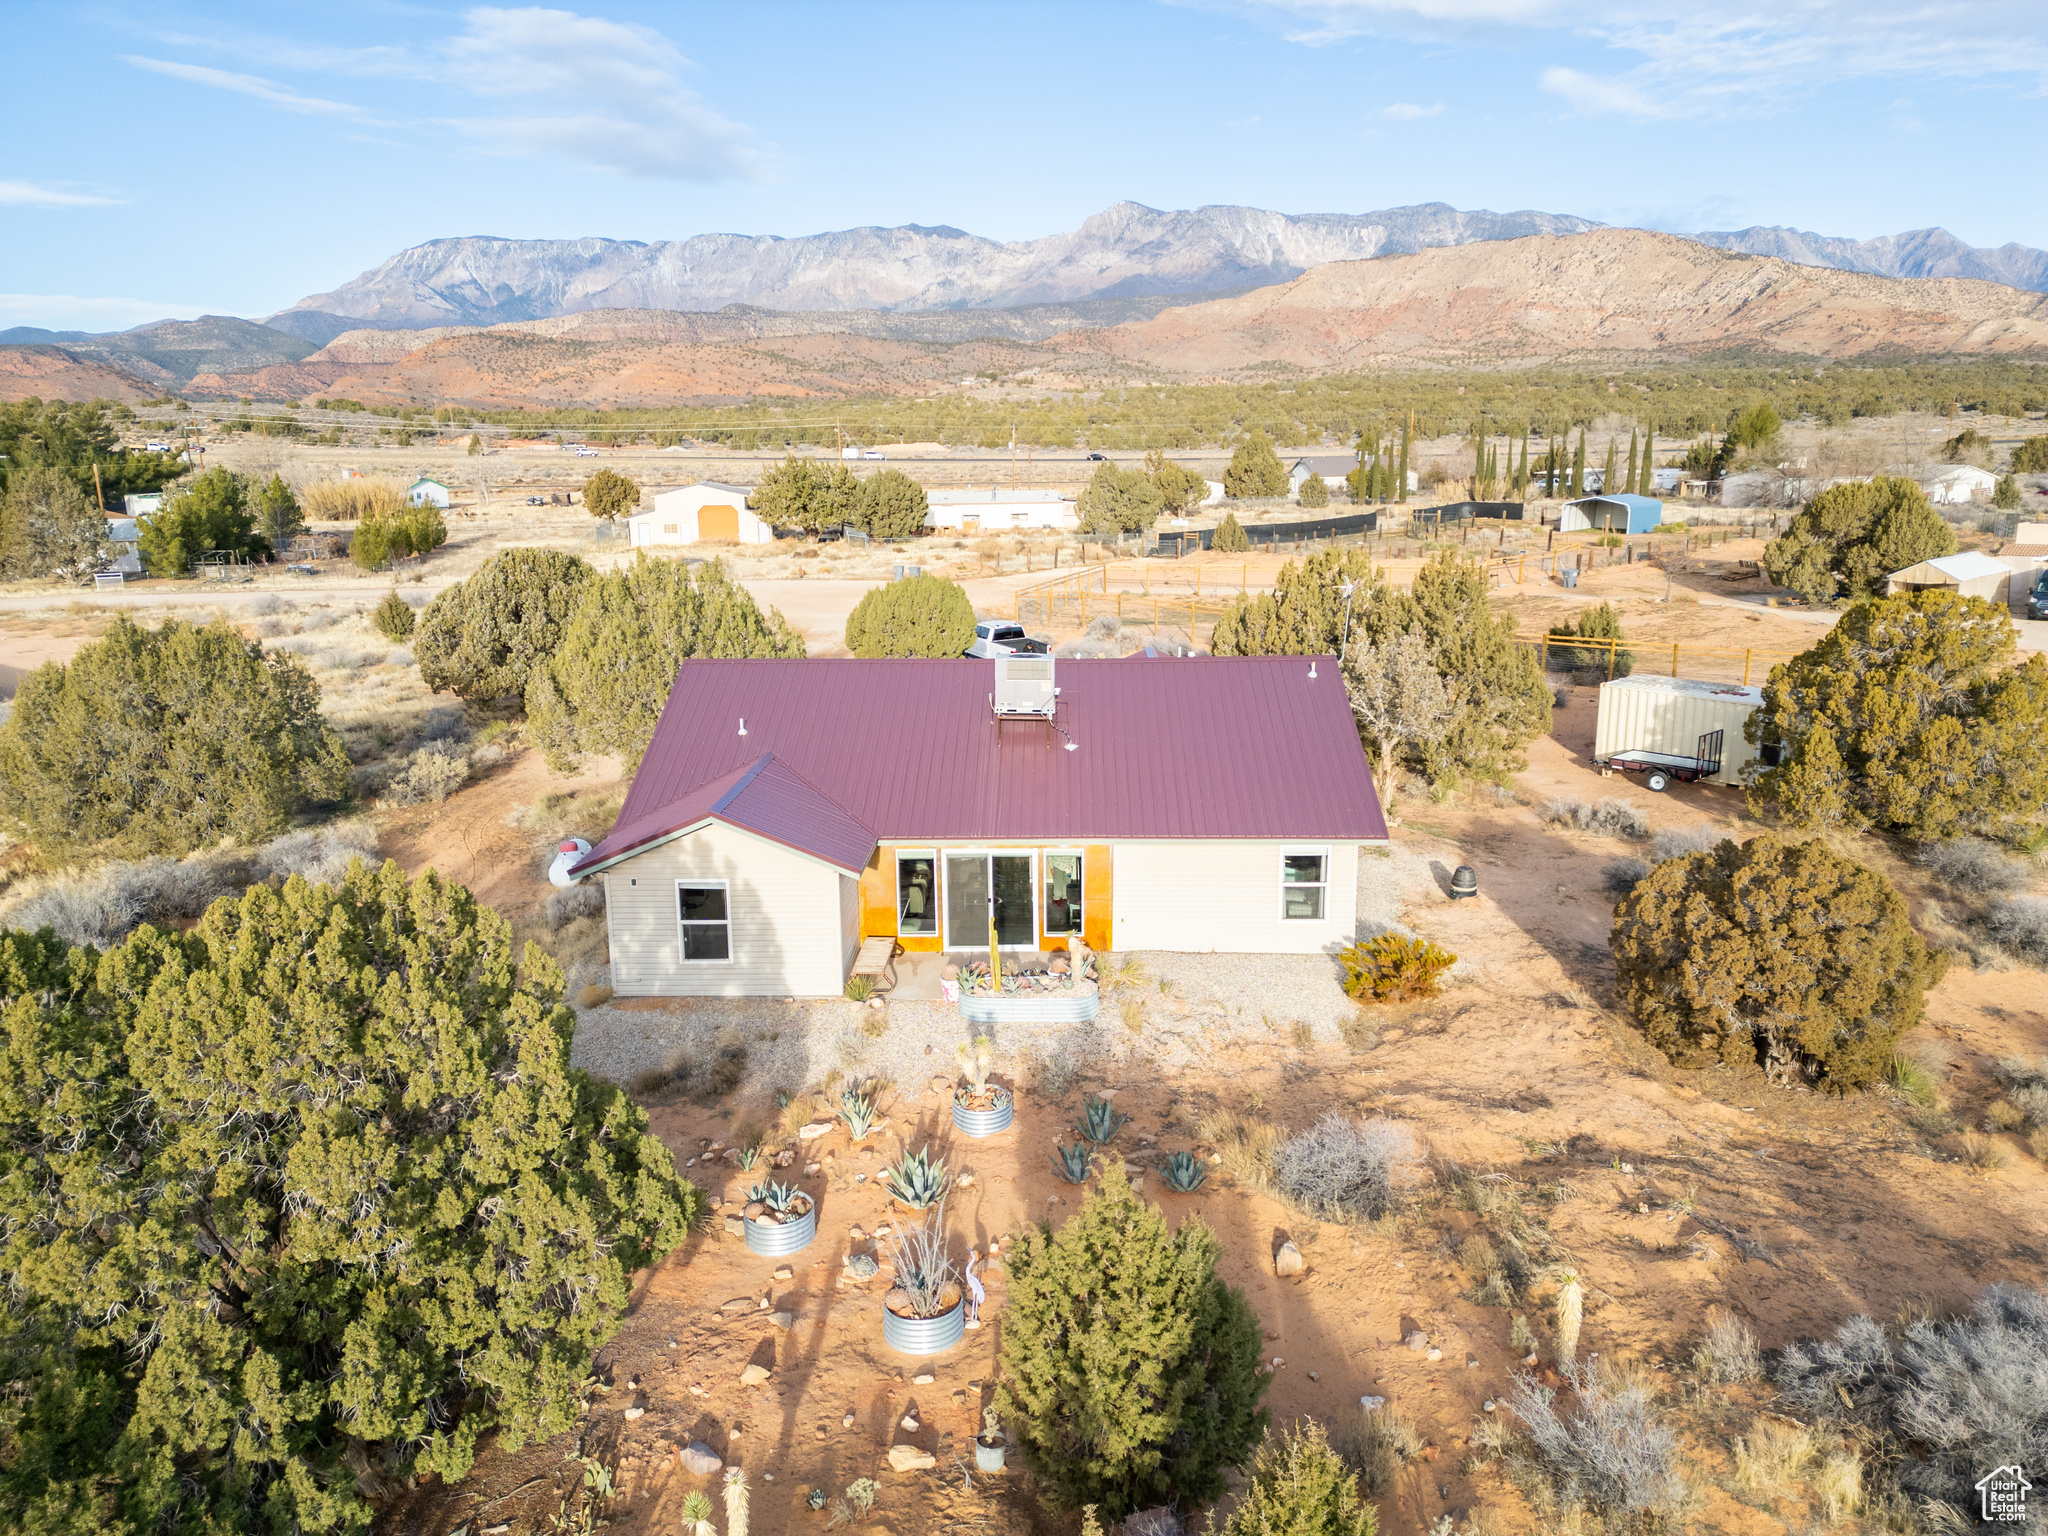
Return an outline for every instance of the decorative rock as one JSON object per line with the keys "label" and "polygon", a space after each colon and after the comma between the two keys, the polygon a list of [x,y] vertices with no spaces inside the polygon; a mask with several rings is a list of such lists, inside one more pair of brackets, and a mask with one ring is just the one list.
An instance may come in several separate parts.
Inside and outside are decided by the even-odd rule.
{"label": "decorative rock", "polygon": [[808,1122],[798,1130],[799,1141],[808,1141],[823,1137],[832,1130],[834,1122],[829,1120]]}
{"label": "decorative rock", "polygon": [[740,1217],[728,1215],[723,1218],[725,1231],[729,1235],[744,1236],[745,1230],[745,1224]]}
{"label": "decorative rock", "polygon": [[1418,1330],[1406,1335],[1403,1342],[1406,1348],[1413,1352],[1420,1353],[1429,1348],[1427,1335]]}
{"label": "decorative rock", "polygon": [[900,1422],[900,1427],[909,1432],[916,1432],[920,1427],[920,1422],[911,1414],[906,1414]]}
{"label": "decorative rock", "polygon": [[849,1239],[857,1242],[866,1240],[867,1234],[864,1228],[857,1223],[849,1229]]}
{"label": "decorative rock", "polygon": [[796,1155],[794,1149],[783,1149],[776,1154],[774,1160],[775,1166],[780,1169],[785,1169],[794,1165]]}
{"label": "decorative rock", "polygon": [[1432,1347],[1425,1352],[1425,1359],[1432,1362],[1441,1361],[1443,1358],[1442,1348]]}
{"label": "decorative rock", "polygon": [[872,1256],[864,1254],[855,1254],[847,1257],[845,1264],[846,1272],[855,1280],[864,1281],[872,1278],[879,1272],[879,1265]]}
{"label": "decorative rock", "polygon": [[913,1385],[929,1385],[934,1383],[936,1377],[930,1372],[922,1372],[913,1376]]}
{"label": "decorative rock", "polygon": [[777,1266],[773,1273],[773,1279],[780,1281],[787,1281],[793,1279],[793,1268],[788,1265]]}
{"label": "decorative rock", "polygon": [[701,1442],[693,1441],[679,1453],[679,1459],[685,1471],[698,1476],[711,1476],[722,1469],[722,1460],[707,1446]]}
{"label": "decorative rock", "polygon": [[1375,1410],[1384,1406],[1387,1400],[1384,1396],[1362,1396],[1359,1401],[1362,1409],[1369,1411]]}
{"label": "decorative rock", "polygon": [[953,1086],[951,1079],[941,1076],[935,1076],[930,1079],[930,1091],[936,1094],[942,1094],[951,1090]]}
{"label": "decorative rock", "polygon": [[855,1415],[851,1412],[847,1412],[842,1419],[842,1427],[851,1428],[855,1422]]}
{"label": "decorative rock", "polygon": [[740,1381],[743,1386],[756,1386],[765,1383],[771,1374],[768,1368],[758,1363],[749,1363],[740,1374]]}
{"label": "decorative rock", "polygon": [[756,1298],[749,1296],[732,1298],[722,1304],[720,1308],[721,1312],[732,1313],[756,1310]]}
{"label": "decorative rock", "polygon": [[1422,1458],[1428,1462],[1435,1462],[1440,1454],[1439,1447],[1433,1444],[1426,1444],[1422,1451]]}
{"label": "decorative rock", "polygon": [[1313,1382],[1319,1380],[1318,1372],[1312,1370],[1307,1373],[1309,1380]]}
{"label": "decorative rock", "polygon": [[899,1473],[936,1467],[936,1458],[908,1444],[899,1444],[891,1447],[887,1458],[891,1468]]}
{"label": "decorative rock", "polygon": [[780,1331],[787,1331],[793,1326],[793,1313],[786,1311],[778,1311],[771,1314],[769,1322]]}
{"label": "decorative rock", "polygon": [[972,1189],[975,1184],[975,1176],[970,1173],[963,1173],[954,1181],[959,1189]]}
{"label": "decorative rock", "polygon": [[646,1411],[644,1407],[636,1405],[627,1407],[623,1412],[623,1417],[628,1420],[636,1420],[644,1416]]}
{"label": "decorative rock", "polygon": [[1490,1398],[1483,1401],[1482,1410],[1489,1413],[1496,1411],[1496,1401]]}
{"label": "decorative rock", "polygon": [[1477,1368],[1479,1364],[1478,1358],[1468,1352],[1466,1364],[1467,1369]]}
{"label": "decorative rock", "polygon": [[1305,1260],[1296,1244],[1290,1239],[1282,1244],[1274,1259],[1274,1269],[1276,1276],[1284,1278],[1302,1274],[1306,1268]]}

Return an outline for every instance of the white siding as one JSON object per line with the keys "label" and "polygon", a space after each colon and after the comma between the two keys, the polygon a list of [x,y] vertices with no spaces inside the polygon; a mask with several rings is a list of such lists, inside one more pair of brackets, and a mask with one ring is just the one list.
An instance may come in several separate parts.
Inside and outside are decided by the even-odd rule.
{"label": "white siding", "polygon": [[[615,992],[621,996],[833,996],[842,992],[847,969],[842,960],[848,878],[836,869],[780,845],[715,822],[613,866],[603,873]],[[682,962],[676,884],[680,879],[727,881],[732,960],[722,963]]]}
{"label": "white siding", "polygon": [[839,877],[840,921],[842,964],[842,977],[850,973],[853,962],[857,957],[861,941],[860,925],[859,883],[857,877],[841,873]]}
{"label": "white siding", "polygon": [[[1113,844],[1113,949],[1204,952],[1331,953],[1355,939],[1358,844],[1344,843],[1213,840],[1146,840]],[[1324,919],[1320,921],[1282,920],[1282,852],[1309,852],[1326,848],[1329,856]]]}

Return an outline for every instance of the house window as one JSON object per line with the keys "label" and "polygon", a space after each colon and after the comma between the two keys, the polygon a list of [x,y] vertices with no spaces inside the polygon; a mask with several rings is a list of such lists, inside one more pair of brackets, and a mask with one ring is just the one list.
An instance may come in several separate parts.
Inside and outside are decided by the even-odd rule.
{"label": "house window", "polygon": [[727,882],[678,882],[681,959],[685,962],[725,962],[731,959],[730,926]]}
{"label": "house window", "polygon": [[1049,937],[1059,935],[1076,935],[1082,933],[1082,855],[1078,853],[1046,853],[1043,858],[1044,896],[1043,934]]}
{"label": "house window", "polygon": [[674,523],[663,525],[663,533],[670,535],[676,535],[679,531],[679,525]]}
{"label": "house window", "polygon": [[1328,875],[1328,855],[1326,850],[1285,852],[1282,856],[1282,920],[1320,921],[1324,918]]}
{"label": "house window", "polygon": [[936,855],[926,852],[898,855],[897,903],[899,935],[936,935],[939,930],[936,863]]}

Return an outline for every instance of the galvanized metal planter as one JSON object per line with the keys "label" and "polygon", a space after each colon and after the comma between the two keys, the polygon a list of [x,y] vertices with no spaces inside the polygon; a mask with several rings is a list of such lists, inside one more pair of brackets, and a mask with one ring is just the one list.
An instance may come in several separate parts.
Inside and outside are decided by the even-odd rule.
{"label": "galvanized metal planter", "polygon": [[900,1353],[917,1356],[941,1354],[960,1342],[965,1332],[965,1297],[948,1311],[934,1318],[908,1318],[900,1316],[885,1306],[883,1310],[883,1328],[885,1343]]}
{"label": "galvanized metal planter", "polygon": [[1014,1115],[1014,1095],[1009,1095],[999,1106],[985,1110],[977,1110],[965,1106],[956,1098],[951,1105],[952,1124],[964,1135],[975,1138],[994,1136],[1010,1128]]}
{"label": "galvanized metal planter", "polygon": [[1095,990],[1062,996],[1042,995],[962,995],[958,1006],[964,1019],[971,1023],[1080,1023],[1096,1019],[1099,1009],[1099,995]]}
{"label": "galvanized metal planter", "polygon": [[815,1236],[819,1211],[814,1198],[810,1211],[793,1223],[773,1224],[743,1219],[745,1245],[752,1253],[778,1257],[793,1254],[808,1246]]}

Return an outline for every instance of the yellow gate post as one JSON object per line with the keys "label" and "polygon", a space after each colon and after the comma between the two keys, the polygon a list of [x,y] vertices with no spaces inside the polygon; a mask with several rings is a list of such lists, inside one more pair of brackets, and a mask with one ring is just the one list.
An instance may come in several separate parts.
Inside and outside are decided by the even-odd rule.
{"label": "yellow gate post", "polygon": [[1743,682],[1744,686],[1748,686],[1750,682],[1751,668],[1751,657],[1752,653],[1750,649],[1745,649],[1744,656],[1744,669]]}
{"label": "yellow gate post", "polygon": [[1671,675],[1675,680],[1678,676],[1679,653],[1680,647],[1678,642],[1674,640],[1672,648]]}

